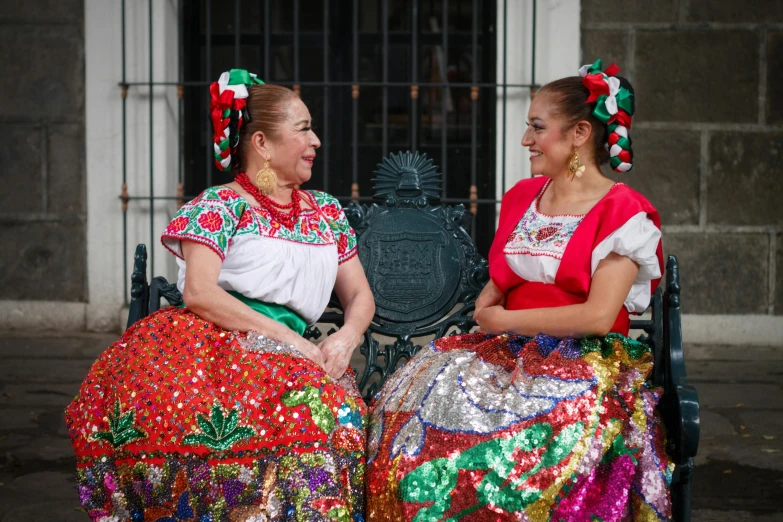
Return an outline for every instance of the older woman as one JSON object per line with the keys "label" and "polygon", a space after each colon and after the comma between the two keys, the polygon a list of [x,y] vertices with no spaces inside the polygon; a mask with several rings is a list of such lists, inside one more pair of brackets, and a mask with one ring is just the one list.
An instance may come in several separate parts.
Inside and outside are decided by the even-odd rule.
{"label": "older woman", "polygon": [[581,70],[581,77],[563,78],[542,87],[531,103],[522,144],[530,149],[531,171],[542,176],[521,181],[503,198],[498,229],[489,259],[491,280],[477,299],[475,317],[483,332],[433,341],[385,384],[372,409],[368,448],[368,519],[372,521],[608,521],[668,519],[671,510],[666,488],[672,475],[663,448],[663,433],[653,411],[658,395],[644,384],[653,364],[649,346],[627,338],[630,313],[643,313],[662,274],[662,255],[658,213],[642,195],[602,175],[600,164],[608,160],[617,172],[631,169],[629,130],[634,109],[633,90],[614,65],[602,72],[600,60]]}
{"label": "older woman", "polygon": [[[320,142],[313,131],[309,110],[291,89],[265,84],[245,70],[226,71],[211,87],[216,163],[220,170],[236,172],[234,182],[208,189],[181,208],[163,234],[162,242],[178,258],[179,283],[187,308],[166,308],[136,323],[95,362],[66,415],[77,458],[79,491],[83,506],[95,521],[183,521],[361,520],[364,506],[364,406],[347,365],[374,313],[373,298],[356,252],[356,238],[335,198],[322,192],[298,188],[309,179]],[[317,346],[301,337],[308,324],[314,324],[326,307],[333,288],[345,309],[345,326]]]}

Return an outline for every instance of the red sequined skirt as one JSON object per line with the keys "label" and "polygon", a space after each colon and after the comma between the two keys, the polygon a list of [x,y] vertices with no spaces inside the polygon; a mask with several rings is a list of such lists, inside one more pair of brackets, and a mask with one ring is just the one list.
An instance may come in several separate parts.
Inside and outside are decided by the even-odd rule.
{"label": "red sequined skirt", "polygon": [[171,308],[154,313],[135,324],[95,362],[65,414],[76,455],[79,495],[83,506],[94,521],[194,521],[361,520],[364,508],[365,435],[363,421],[366,411],[350,371],[338,383],[326,375],[321,368],[289,347],[259,336],[231,334],[183,309]]}
{"label": "red sequined skirt", "polygon": [[644,384],[653,366],[649,346],[615,333],[601,339],[560,339],[543,335],[530,337],[471,334],[435,340],[389,379],[373,403],[368,434],[367,520],[372,522],[385,521],[575,521],[668,520],[671,511],[668,491],[672,469],[664,450],[664,432],[654,409],[660,393]]}

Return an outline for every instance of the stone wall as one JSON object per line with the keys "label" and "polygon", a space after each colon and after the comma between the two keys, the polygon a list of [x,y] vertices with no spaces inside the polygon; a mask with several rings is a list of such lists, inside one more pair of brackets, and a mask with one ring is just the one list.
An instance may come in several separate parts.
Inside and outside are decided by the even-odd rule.
{"label": "stone wall", "polygon": [[2,188],[0,192],[0,237],[3,247],[0,251],[0,300],[86,301],[86,291],[85,116],[84,73],[84,0],[42,0],[28,1],[10,0],[0,2],[0,63],[4,64],[0,78],[0,157]]}
{"label": "stone wall", "polygon": [[665,252],[680,257],[685,314],[783,314],[783,175],[780,171],[783,159],[783,2],[768,0],[753,2],[734,0],[649,0],[631,3],[627,0],[582,0],[582,34],[583,64],[602,57],[605,66],[615,60],[635,88],[638,106],[631,133],[636,165],[631,173],[618,177],[647,196],[662,214]]}

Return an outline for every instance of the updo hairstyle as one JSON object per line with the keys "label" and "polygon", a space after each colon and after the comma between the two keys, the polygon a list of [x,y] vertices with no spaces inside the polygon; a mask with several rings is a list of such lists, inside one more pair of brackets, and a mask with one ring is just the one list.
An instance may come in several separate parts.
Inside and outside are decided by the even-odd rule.
{"label": "updo hairstyle", "polygon": [[[566,124],[564,130],[570,129],[580,121],[588,121],[593,128],[588,146],[597,164],[601,165],[611,161],[613,169],[619,172],[630,170],[633,155],[629,130],[634,107],[633,87],[627,79],[615,75],[620,87],[630,93],[627,103],[630,111],[626,111],[620,108],[615,115],[606,113],[605,104],[606,95],[588,103],[592,91],[585,86],[584,77],[573,76],[556,80],[545,85],[538,91],[537,95],[548,95],[552,101],[554,113],[565,120]],[[597,115],[602,115],[608,122],[602,121]]]}

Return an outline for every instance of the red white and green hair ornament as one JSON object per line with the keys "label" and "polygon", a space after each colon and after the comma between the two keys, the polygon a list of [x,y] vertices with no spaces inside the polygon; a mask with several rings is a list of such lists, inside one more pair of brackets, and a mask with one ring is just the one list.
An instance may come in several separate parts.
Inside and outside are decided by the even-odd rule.
{"label": "red white and green hair ornament", "polygon": [[592,64],[582,66],[579,71],[583,83],[591,93],[586,103],[596,103],[593,115],[608,126],[609,137],[607,146],[610,154],[610,163],[613,169],[618,172],[628,172],[632,167],[632,154],[631,143],[628,131],[631,127],[632,117],[635,110],[634,101],[634,95],[627,81],[616,76],[620,69],[613,63],[602,72],[602,61],[598,59]]}
{"label": "red white and green hair ornament", "polygon": [[228,172],[237,166],[239,159],[236,154],[239,141],[239,132],[247,115],[246,106],[248,95],[248,88],[253,85],[264,84],[256,75],[243,69],[232,69],[222,73],[217,82],[213,82],[210,86],[211,101],[210,106],[210,113],[214,130],[213,141],[215,164],[220,171]]}

